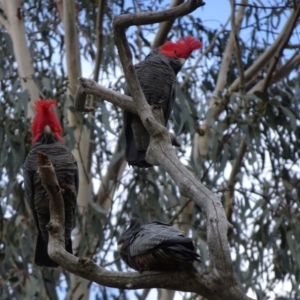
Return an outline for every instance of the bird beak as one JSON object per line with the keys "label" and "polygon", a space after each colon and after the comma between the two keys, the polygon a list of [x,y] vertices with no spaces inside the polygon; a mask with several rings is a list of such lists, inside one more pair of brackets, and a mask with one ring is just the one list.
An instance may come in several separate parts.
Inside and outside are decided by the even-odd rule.
{"label": "bird beak", "polygon": [[49,125],[46,125],[44,128],[44,132],[50,134],[51,133],[51,129]]}
{"label": "bird beak", "polygon": [[120,243],[119,245],[118,243],[117,250],[118,252],[122,252],[121,251],[123,244],[124,243]]}
{"label": "bird beak", "polygon": [[183,66],[186,60],[185,58],[179,58],[179,59],[181,66]]}

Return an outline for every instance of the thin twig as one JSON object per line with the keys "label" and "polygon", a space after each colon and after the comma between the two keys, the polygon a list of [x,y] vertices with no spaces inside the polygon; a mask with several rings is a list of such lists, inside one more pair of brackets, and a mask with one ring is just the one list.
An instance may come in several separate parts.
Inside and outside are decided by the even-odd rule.
{"label": "thin twig", "polygon": [[292,34],[293,31],[296,25],[299,20],[300,10],[300,3],[299,3],[293,14],[290,22],[288,27],[284,32],[281,42],[272,60],[266,75],[264,83],[262,87],[262,91],[265,92],[269,84],[269,82],[275,69],[278,62],[278,61],[282,55],[284,49],[288,43]]}
{"label": "thin twig", "polygon": [[228,182],[228,189],[226,193],[225,194],[225,206],[226,216],[228,220],[231,220],[232,208],[232,206],[234,202],[234,189],[236,181],[236,177],[237,175],[240,171],[242,164],[243,159],[246,153],[247,147],[246,141],[246,137],[244,136],[243,135],[238,151],[237,156],[233,164]]}
{"label": "thin twig", "polygon": [[189,198],[183,206],[182,204],[182,206],[178,211],[169,222],[170,225],[174,224],[173,223],[177,218],[189,204],[190,203],[193,201],[190,199]]}
{"label": "thin twig", "polygon": [[[271,46],[259,56],[255,62],[244,72],[246,83],[247,85],[248,80],[252,78],[254,76],[265,66],[266,66],[273,57],[277,51],[281,44],[284,37],[286,33],[289,29],[290,28],[290,24],[294,21],[295,14],[293,12],[288,19],[281,32]],[[236,91],[240,84],[240,77],[239,77],[228,87],[227,91],[227,95],[231,95],[233,93],[232,92]],[[298,21],[299,23],[299,18]]]}
{"label": "thin twig", "polygon": [[203,57],[207,55],[212,49],[217,39],[224,31],[229,22],[230,18],[229,18],[225,24],[220,30],[220,31],[215,34],[212,39],[210,43],[206,49],[201,54],[198,58],[188,74],[185,77],[180,86],[181,90],[187,84],[190,78],[197,68],[199,64]]}
{"label": "thin twig", "polygon": [[104,10],[105,0],[99,0],[98,3],[98,9],[96,21],[96,57],[95,62],[93,79],[97,82],[99,78],[99,72],[102,58],[103,48],[103,22]]}
{"label": "thin twig", "polygon": [[238,3],[236,3],[236,6],[240,6],[253,8],[266,9],[293,9],[293,7],[291,6],[285,5],[287,6],[262,6],[250,4]]}
{"label": "thin twig", "polygon": [[240,80],[240,89],[241,93],[244,93],[245,89],[245,80],[244,71],[241,54],[241,50],[239,42],[238,29],[236,25],[235,18],[235,4],[236,6],[235,0],[230,0],[232,13],[231,14],[231,24],[233,37],[235,49],[236,59],[239,72]]}

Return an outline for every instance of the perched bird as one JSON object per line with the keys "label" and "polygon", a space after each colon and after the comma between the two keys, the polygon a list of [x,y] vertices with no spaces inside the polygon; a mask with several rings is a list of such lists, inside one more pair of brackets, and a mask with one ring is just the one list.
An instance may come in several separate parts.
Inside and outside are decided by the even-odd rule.
{"label": "perched bird", "polygon": [[62,129],[57,115],[55,111],[56,104],[56,100],[39,100],[35,102],[35,109],[36,113],[31,128],[33,138],[31,151],[29,153],[23,166],[24,182],[25,190],[33,215],[38,231],[37,241],[35,255],[35,262],[38,266],[55,267],[59,265],[50,258],[47,251],[48,237],[46,226],[50,220],[49,203],[47,192],[41,184],[41,179],[37,172],[38,168],[38,151],[47,154],[54,167],[64,200],[65,210],[65,238],[66,250],[72,254],[72,249],[71,232],[75,225],[75,209],[79,183],[77,162],[69,150],[63,145],[62,134]]}
{"label": "perched bird", "polygon": [[[176,76],[187,59],[193,51],[202,47],[202,42],[189,36],[178,40],[174,43],[169,41],[159,48],[155,49],[142,61],[134,66],[142,90],[149,105],[154,105],[162,108],[166,126],[169,119],[176,96]],[[126,145],[125,156],[129,165],[145,168],[153,166],[146,162],[145,158],[147,149],[150,141],[150,136],[143,124],[138,116],[126,111],[124,113],[124,121]]]}
{"label": "perched bird", "polygon": [[118,239],[118,250],[123,261],[130,267],[140,272],[147,270],[154,271],[173,271],[192,266],[195,260],[200,261],[200,256],[196,252],[192,240],[184,235],[181,231],[167,224],[156,221],[143,225],[139,219],[135,218],[131,220],[130,227],[126,229]]}

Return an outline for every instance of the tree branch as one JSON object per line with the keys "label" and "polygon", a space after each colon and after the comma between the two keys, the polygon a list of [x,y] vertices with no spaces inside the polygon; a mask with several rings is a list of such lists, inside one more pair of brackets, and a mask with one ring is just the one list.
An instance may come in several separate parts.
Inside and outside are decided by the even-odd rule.
{"label": "tree branch", "polygon": [[[103,99],[108,101],[117,106],[134,114],[138,115],[138,109],[136,105],[133,101],[132,97],[113,91],[105,87],[100,85],[94,81],[90,79],[85,78],[81,77],[83,78],[79,78],[80,85],[77,90],[75,98],[75,106],[78,111],[85,112],[90,112],[94,110],[94,108],[85,106],[87,93],[94,96],[98,96]],[[180,145],[176,137],[173,133],[169,133],[169,137],[173,145],[179,147]],[[108,175],[111,176],[112,174]]]}
{"label": "tree branch", "polygon": [[126,162],[123,155],[120,156],[120,152],[122,151],[122,145],[124,137],[124,132],[122,131],[118,140],[107,171],[105,175],[102,179],[97,195],[97,203],[102,206],[107,213],[108,213],[111,207],[113,196],[117,186],[117,184],[126,166]]}
{"label": "tree branch", "polygon": [[[147,284],[141,286],[137,283],[143,280],[144,274],[138,276],[131,272],[127,275],[133,281],[125,283],[127,288],[148,288],[152,287],[191,291],[202,295],[209,299],[248,299],[238,285],[233,271],[227,237],[227,232],[230,225],[226,219],[225,212],[219,198],[200,183],[186,167],[181,164],[171,144],[167,129],[156,121],[140,87],[132,62],[132,57],[125,33],[126,29],[132,25],[139,25],[162,21],[187,14],[203,5],[202,1],[194,1],[190,0],[175,8],[155,13],[154,12],[138,14],[122,15],[115,18],[114,23],[115,39],[126,79],[132,98],[142,122],[150,134],[151,138],[146,158],[148,162],[161,165],[170,175],[180,190],[182,196],[189,198],[203,208],[207,217],[207,242],[209,247],[212,269],[211,273],[205,277],[196,273],[192,274],[193,279],[182,282],[182,277],[192,275],[181,272],[176,274],[176,278],[181,278],[174,286],[173,275],[159,274],[153,277],[147,273]],[[99,283],[97,274],[100,273],[101,284],[116,287],[124,278],[123,273],[116,273],[108,272],[96,266],[92,262],[85,260],[78,260],[76,268],[72,268],[72,272],[84,271],[81,276],[91,276],[90,279]],[[127,100],[122,102],[115,92],[107,90],[106,98],[110,95],[112,99],[117,99],[121,105],[129,107]],[[195,281],[200,288],[196,292],[193,288]],[[218,286],[218,296],[212,288],[214,285]],[[162,118],[162,110],[155,112],[156,117],[160,112]],[[111,277],[103,283],[105,276]],[[65,262],[62,258],[61,262]],[[122,284],[126,282],[128,278]]]}
{"label": "tree branch", "polygon": [[131,97],[129,96],[118,93],[100,85],[94,81],[90,79],[83,78],[79,78],[80,86],[77,91],[75,98],[75,106],[78,111],[84,112],[88,112],[94,109],[93,107],[86,107],[85,104],[86,99],[86,95],[89,94],[100,97],[118,106],[123,109],[133,113],[137,114],[137,109]]}
{"label": "tree branch", "polygon": [[[41,178],[42,185],[46,190],[49,198],[50,220],[47,226],[49,233],[48,252],[50,257],[68,271],[84,278],[105,286],[110,287],[123,289],[158,288],[164,288],[173,290],[188,291],[202,295],[208,299],[218,300],[225,299],[222,294],[218,295],[214,293],[218,286],[215,285],[219,282],[214,282],[211,275],[202,275],[194,271],[189,270],[169,273],[169,272],[160,273],[154,272],[144,272],[141,274],[137,272],[123,273],[125,272],[112,272],[98,266],[92,260],[78,258],[66,251],[64,247],[64,201],[62,195],[56,176],[54,168],[46,154],[40,152],[38,163],[39,166],[38,171]],[[249,299],[248,297],[238,298],[239,299]]]}
{"label": "tree branch", "polygon": [[[235,32],[231,31],[223,56],[220,68],[218,75],[217,82],[213,94],[209,102],[209,108],[213,110],[213,118],[215,119],[221,114],[224,109],[223,101],[220,97],[220,95],[224,89],[226,84],[228,70],[230,63],[234,46],[234,33]],[[194,144],[193,155],[196,161],[199,153],[206,156],[208,152],[208,133],[209,127],[206,119],[205,119],[199,129],[201,136],[197,132],[194,136]],[[235,26],[236,30],[240,30],[240,28],[244,15],[245,11],[245,7],[240,7],[235,17]],[[248,3],[248,0],[242,0],[243,3]],[[233,10],[231,13],[232,14],[236,13]],[[233,17],[231,15],[230,19]]]}
{"label": "tree branch", "polygon": [[14,55],[18,66],[18,73],[21,80],[21,85],[23,90],[28,90],[30,96],[30,100],[27,104],[28,112],[27,117],[32,118],[34,117],[34,113],[33,104],[39,97],[39,89],[33,77],[34,71],[31,54],[30,55],[29,47],[27,46],[25,26],[23,17],[19,18],[17,15],[17,13],[22,6],[22,1],[10,0],[2,0],[4,10],[7,17],[8,26],[8,30],[11,38],[13,42]]}
{"label": "tree branch", "polygon": [[195,71],[198,65],[204,56],[205,56],[212,50],[215,43],[217,39],[224,31],[226,27],[229,22],[229,18],[228,20],[223,27],[222,25],[222,27],[221,30],[214,35],[210,43],[201,54],[196,61],[194,65],[189,72],[185,77],[180,86],[181,89],[187,84],[191,76]]}
{"label": "tree branch", "polygon": [[[221,63],[220,70],[219,75],[218,73],[217,83],[213,94],[214,98],[219,98],[219,96],[220,92],[224,89],[226,82],[227,74],[232,55],[232,53],[234,45],[234,33],[231,31],[227,45],[223,54],[223,58]],[[240,7],[235,18],[235,27],[238,32],[239,30],[245,13],[245,9],[244,7]],[[215,109],[214,117],[217,117],[223,110],[223,106],[221,105],[217,105]],[[215,100],[212,99],[210,102],[210,107],[215,107]],[[242,2],[246,4],[248,3],[248,0],[243,0]],[[233,14],[234,12],[235,11],[230,12]]]}
{"label": "tree branch", "polygon": [[[268,63],[275,54],[278,48],[281,44],[283,38],[288,31],[290,27],[290,24],[294,22],[295,12],[293,12],[288,19],[281,32],[271,46],[265,51],[264,51],[262,55],[258,57],[258,59],[244,72],[246,84],[249,79],[250,79],[266,65],[268,64]],[[227,94],[229,95],[239,87],[241,78],[239,77],[228,87]],[[299,22],[299,19],[296,21]]]}
{"label": "tree branch", "polygon": [[296,9],[295,9],[288,27],[283,33],[284,33],[279,46],[276,53],[273,58],[267,72],[262,88],[262,92],[265,92],[268,86],[279,59],[282,55],[284,49],[287,45],[289,41],[293,31],[296,25],[299,18],[300,12],[300,3],[299,3]]}
{"label": "tree branch", "polygon": [[234,162],[231,171],[230,176],[228,182],[228,189],[225,194],[225,208],[226,216],[230,222],[231,219],[232,213],[232,208],[234,201],[234,189],[236,181],[236,177],[237,175],[240,171],[242,164],[243,159],[245,155],[247,149],[246,138],[244,135],[243,137],[238,150],[237,157]]}
{"label": "tree branch", "polygon": [[233,37],[235,49],[237,51],[235,51],[238,69],[241,80],[240,81],[240,89],[242,93],[244,93],[245,87],[245,79],[243,65],[241,55],[241,51],[239,41],[238,30],[239,32],[239,26],[236,25],[235,18],[235,7],[236,5],[235,0],[230,0],[232,13],[231,16],[231,24]]}
{"label": "tree branch", "polygon": [[102,58],[103,48],[103,18],[104,14],[105,0],[99,0],[98,3],[98,9],[96,23],[96,55],[94,71],[93,79],[97,82],[99,77],[99,72]]}
{"label": "tree branch", "polygon": [[[91,145],[90,140],[90,129],[86,125],[79,122],[78,115],[67,109],[67,113],[68,125],[74,128],[74,134],[76,143],[72,152],[78,163],[79,179],[79,186],[77,198],[78,212],[80,216],[81,224],[78,224],[73,232],[73,236],[74,238],[72,244],[74,250],[79,249],[83,234],[80,228],[84,228],[86,221],[86,216],[88,205],[88,201],[91,196],[88,191],[90,186],[90,149]],[[77,15],[76,4],[74,0],[62,1],[62,5],[59,9],[63,23],[64,31],[64,39],[66,55],[66,59],[68,82],[68,87],[67,94],[68,98],[67,105],[68,108],[74,105],[71,100],[75,95],[77,87],[78,79],[81,75],[81,66],[79,40],[76,24]],[[66,299],[76,299],[80,298],[83,300],[88,299],[90,290],[87,286],[87,282],[76,277],[71,274]]]}
{"label": "tree branch", "polygon": [[[154,49],[162,45],[165,41],[167,37],[167,36],[171,29],[176,18],[160,23],[159,29],[156,35],[152,45],[152,49]],[[176,7],[184,2],[184,0],[173,0],[170,6],[170,8]]]}

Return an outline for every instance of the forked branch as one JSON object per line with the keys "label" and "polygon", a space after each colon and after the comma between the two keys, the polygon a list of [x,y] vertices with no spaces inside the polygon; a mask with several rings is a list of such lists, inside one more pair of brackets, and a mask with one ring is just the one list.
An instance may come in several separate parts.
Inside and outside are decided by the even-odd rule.
{"label": "forked branch", "polygon": [[[87,86],[82,86],[85,93],[95,92],[99,93],[101,97],[115,103],[121,107],[132,111],[133,104],[147,130],[152,135],[147,155],[147,161],[161,165],[167,171],[179,188],[182,195],[189,198],[196,203],[206,212],[207,220],[207,240],[211,261],[211,272],[207,275],[178,273],[176,278],[181,278],[180,282],[177,281],[175,286],[165,275],[170,279],[170,274],[158,274],[154,276],[150,273],[139,275],[109,272],[96,266],[92,261],[78,260],[72,271],[89,270],[84,276],[89,276],[93,273],[95,277],[87,278],[99,283],[98,278],[109,276],[114,277],[114,288],[120,279],[123,283],[130,278],[130,283],[127,282],[126,288],[147,288],[152,287],[190,291],[195,292],[209,299],[249,299],[240,288],[234,275],[227,237],[227,232],[230,225],[226,218],[224,209],[218,197],[204,186],[193,175],[179,160],[171,144],[167,129],[156,121],[139,85],[132,62],[132,56],[125,33],[126,29],[130,26],[160,22],[184,15],[205,4],[201,1],[191,0],[175,8],[159,12],[142,13],[127,15],[122,15],[115,18],[114,23],[115,38],[126,80],[132,97],[132,101],[124,96],[94,84],[93,90],[87,91]],[[191,288],[194,284],[202,287],[196,291]],[[139,279],[143,282],[144,286],[136,286]],[[106,285],[111,286],[112,282],[106,279]],[[87,266],[82,269],[82,265]],[[134,284],[132,280],[137,280]],[[161,276],[159,281],[156,279]]]}

